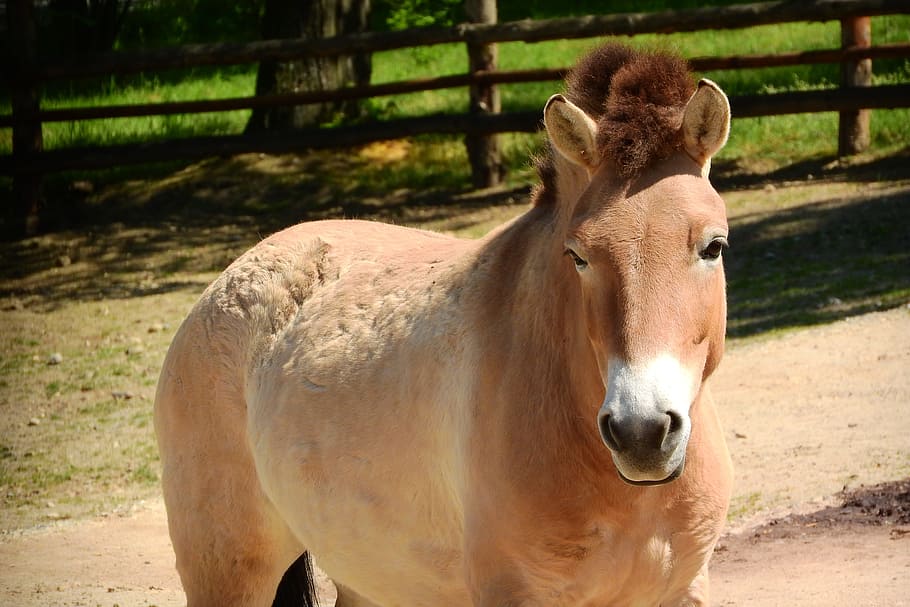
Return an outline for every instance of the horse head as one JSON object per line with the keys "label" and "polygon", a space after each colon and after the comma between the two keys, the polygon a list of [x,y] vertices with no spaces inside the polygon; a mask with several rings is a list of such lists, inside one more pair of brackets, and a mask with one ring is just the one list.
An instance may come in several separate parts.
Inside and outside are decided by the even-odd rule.
{"label": "horse head", "polygon": [[[591,102],[590,91],[574,90],[571,76],[568,96],[554,95],[547,104],[543,116],[551,145],[584,183],[564,203],[570,207],[565,235],[566,271],[576,275],[584,323],[606,391],[597,418],[600,434],[622,479],[632,484],[661,484],[677,478],[683,471],[691,431],[690,410],[697,403],[704,382],[718,364],[724,349],[726,306],[722,252],[727,245],[728,228],[724,203],[707,178],[712,156],[725,144],[729,132],[730,110],[726,96],[713,81],[701,80],[692,92],[692,81],[666,84],[649,80],[649,69],[633,66],[631,76],[620,71],[612,77],[606,103]],[[573,79],[584,90],[585,65]]]}

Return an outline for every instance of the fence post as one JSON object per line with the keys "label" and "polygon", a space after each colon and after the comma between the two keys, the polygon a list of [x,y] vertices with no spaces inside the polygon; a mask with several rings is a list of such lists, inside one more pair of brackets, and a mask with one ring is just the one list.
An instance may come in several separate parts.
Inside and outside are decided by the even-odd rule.
{"label": "fence post", "polygon": [[[867,149],[870,143],[870,110],[866,109],[841,111],[839,115],[839,129],[838,156],[847,156],[861,152]],[[871,44],[871,17],[853,17],[841,20],[841,36],[842,48],[855,47],[868,48]],[[841,87],[867,87],[872,85],[872,59],[862,59],[856,61],[846,62],[841,65]]]}
{"label": "fence post", "polygon": [[13,207],[8,215],[18,224],[11,227],[14,233],[31,235],[37,232],[39,219],[39,203],[41,195],[41,174],[22,170],[34,155],[41,152],[43,145],[41,123],[35,118],[40,106],[39,90],[33,78],[36,61],[36,38],[33,0],[11,0],[7,6],[8,39],[14,60],[9,71],[13,122],[13,158],[15,167],[13,178]]}
{"label": "fence post", "polygon": [[[476,135],[468,134],[465,140],[466,148],[472,171],[472,181],[475,188],[482,188],[496,186],[501,182],[503,171],[499,141],[497,135]],[[499,93],[495,85],[483,85],[475,84],[470,86],[470,95],[469,110],[471,114],[498,114],[501,110]],[[497,49],[495,44],[482,44],[467,42],[470,73],[495,70],[497,61]],[[472,22],[494,24],[497,20],[497,11],[496,0],[466,0],[465,8],[468,19]]]}

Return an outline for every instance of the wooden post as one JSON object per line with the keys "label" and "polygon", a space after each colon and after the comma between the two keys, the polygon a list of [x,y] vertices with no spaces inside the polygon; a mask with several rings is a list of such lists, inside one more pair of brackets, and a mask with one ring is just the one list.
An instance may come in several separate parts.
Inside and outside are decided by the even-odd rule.
{"label": "wooden post", "polygon": [[[867,149],[870,143],[870,109],[860,109],[839,112],[839,131],[838,154],[841,157],[859,153]],[[855,17],[841,20],[842,48],[871,46],[871,17]],[[871,58],[843,63],[841,69],[841,87],[871,87],[872,63]]]}
{"label": "wooden post", "polygon": [[15,223],[10,231],[20,235],[31,235],[37,232],[39,219],[39,204],[41,196],[41,174],[25,170],[32,156],[41,152],[43,145],[41,123],[36,117],[40,103],[38,87],[33,78],[36,61],[36,42],[33,0],[11,0],[7,6],[7,13],[9,42],[14,60],[10,72],[13,125],[13,158],[16,168],[13,177],[13,208],[9,214]]}
{"label": "wooden post", "polygon": [[[477,135],[467,134],[465,142],[472,171],[472,181],[475,188],[483,188],[496,186],[501,182],[504,171],[502,163],[498,135]],[[470,97],[469,110],[472,115],[497,114],[501,112],[500,95],[494,84],[478,84],[470,86]],[[467,43],[470,73],[495,70],[497,62],[497,49],[495,44]],[[494,24],[497,20],[497,11],[496,0],[466,0],[465,7],[469,21],[477,23]]]}

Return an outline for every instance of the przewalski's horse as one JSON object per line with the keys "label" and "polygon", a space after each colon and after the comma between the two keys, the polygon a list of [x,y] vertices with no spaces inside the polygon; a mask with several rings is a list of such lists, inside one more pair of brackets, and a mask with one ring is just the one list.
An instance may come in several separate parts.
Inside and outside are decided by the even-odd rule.
{"label": "przewalski's horse", "polygon": [[269,237],[239,258],[210,286],[177,333],[166,360],[158,389],[155,417],[171,536],[189,606],[269,605],[288,565],[280,596],[309,551],[338,585],[340,606],[666,606],[707,604],[707,564],[725,517],[731,484],[730,460],[706,382],[722,356],[725,328],[725,289],[721,256],[728,232],[724,204],[707,179],[710,158],[728,138],[729,106],[723,93],[709,80],[695,85],[682,59],[610,45],[591,53],[569,76],[567,94],[552,97],[543,112],[551,150],[538,162],[542,180],[530,211],[478,241],[464,241],[422,231],[365,222],[333,221],[298,225]]}

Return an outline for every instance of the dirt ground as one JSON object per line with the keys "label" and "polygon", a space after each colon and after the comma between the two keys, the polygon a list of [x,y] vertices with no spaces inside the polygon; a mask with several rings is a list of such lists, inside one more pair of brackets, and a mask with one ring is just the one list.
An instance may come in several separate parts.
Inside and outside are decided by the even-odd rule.
{"label": "dirt ground", "polygon": [[[769,606],[910,605],[910,375],[910,308],[906,306],[814,328],[733,343],[713,383],[738,475],[731,522],[712,562],[713,604]],[[167,535],[165,511],[160,501],[150,501],[122,513],[87,521],[62,521],[47,527],[0,538],[0,604],[27,606],[168,606],[185,604]]]}

